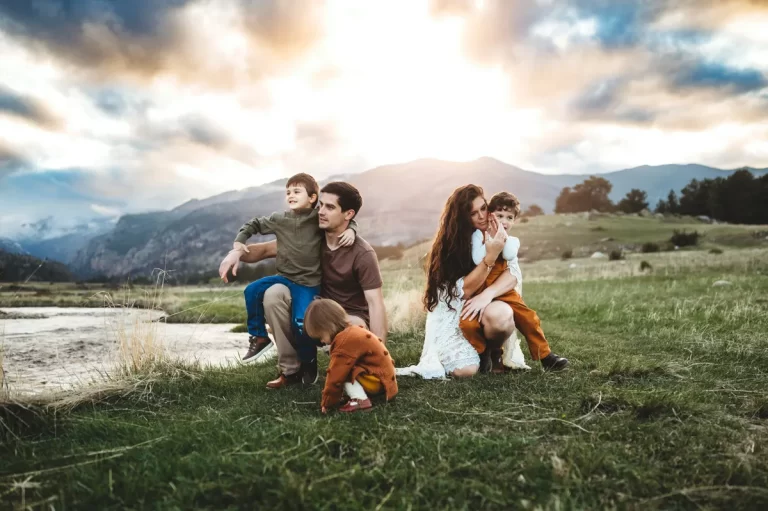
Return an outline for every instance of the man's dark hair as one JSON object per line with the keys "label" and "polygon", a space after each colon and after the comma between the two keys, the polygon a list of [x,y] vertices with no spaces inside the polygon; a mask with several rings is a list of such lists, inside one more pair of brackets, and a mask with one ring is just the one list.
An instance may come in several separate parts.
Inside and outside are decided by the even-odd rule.
{"label": "man's dark hair", "polygon": [[316,198],[313,204],[316,205],[319,197],[318,191],[319,187],[317,182],[311,175],[304,173],[299,173],[289,178],[286,184],[286,188],[293,186],[303,186],[306,190],[310,198],[314,194]]}
{"label": "man's dark hair", "polygon": [[490,200],[488,206],[488,210],[492,213],[497,211],[504,210],[511,212],[516,219],[519,215],[521,210],[520,202],[515,195],[507,192],[501,192],[494,195]]}
{"label": "man's dark hair", "polygon": [[342,211],[354,210],[356,216],[362,206],[362,198],[358,190],[352,185],[346,182],[332,182],[327,184],[321,189],[321,193],[330,193],[338,196],[339,205]]}

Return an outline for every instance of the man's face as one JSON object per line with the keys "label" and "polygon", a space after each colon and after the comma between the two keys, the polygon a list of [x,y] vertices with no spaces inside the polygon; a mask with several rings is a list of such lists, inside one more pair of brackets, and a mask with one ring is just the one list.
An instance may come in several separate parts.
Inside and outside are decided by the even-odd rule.
{"label": "man's face", "polygon": [[338,196],[330,193],[320,193],[319,208],[318,212],[319,226],[322,230],[333,231],[338,229],[354,217],[354,210],[342,211],[338,201]]}
{"label": "man's face", "polygon": [[470,214],[472,223],[474,228],[485,232],[488,228],[488,207],[485,200],[481,195],[480,197],[475,198],[472,204],[472,208]]}
{"label": "man's face", "polygon": [[514,223],[515,219],[514,213],[505,209],[494,211],[494,215],[505,230],[509,233],[511,227]]}

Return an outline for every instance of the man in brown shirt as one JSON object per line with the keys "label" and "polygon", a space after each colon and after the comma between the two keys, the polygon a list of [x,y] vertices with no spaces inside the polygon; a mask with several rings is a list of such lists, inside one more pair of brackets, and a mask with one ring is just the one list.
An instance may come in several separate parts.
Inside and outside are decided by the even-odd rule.
{"label": "man in brown shirt", "polygon": [[[362,199],[357,189],[348,183],[333,181],[320,190],[318,226],[325,231],[325,241],[322,245],[322,271],[321,296],[337,301],[349,315],[351,323],[367,327],[386,343],[387,323],[382,290],[382,281],[377,258],[371,246],[358,235],[351,247],[339,246],[339,237],[348,227],[362,205]],[[264,295],[265,316],[272,330],[278,354],[278,366],[280,373],[278,378],[268,383],[268,388],[279,388],[299,382],[312,383],[317,382],[317,360],[310,363],[300,363],[296,352],[291,321],[291,298],[289,290],[284,286],[275,284]],[[276,255],[276,241],[248,245],[250,252],[243,255],[240,260],[244,262],[253,263]]]}

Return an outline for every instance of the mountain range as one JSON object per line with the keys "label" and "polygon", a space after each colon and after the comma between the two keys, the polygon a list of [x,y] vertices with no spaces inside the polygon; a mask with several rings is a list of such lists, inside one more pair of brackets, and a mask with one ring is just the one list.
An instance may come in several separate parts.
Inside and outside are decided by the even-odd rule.
{"label": "mountain range", "polygon": [[[285,209],[284,192],[285,178],[260,186],[222,193],[205,199],[193,199],[171,210],[121,216],[114,226],[99,225],[94,231],[71,233],[61,237],[38,241],[19,240],[23,250],[35,256],[56,259],[68,263],[75,273],[85,277],[99,275],[114,276],[147,274],[155,268],[184,272],[213,271],[229,248],[239,227],[250,218]],[[512,191],[520,198],[524,208],[535,203],[550,213],[562,188],[582,182],[588,175],[547,175],[528,171],[488,157],[468,162],[451,162],[429,159],[378,167],[365,172],[331,178],[323,182],[343,179],[349,181],[359,189],[363,197],[363,206],[357,218],[362,236],[373,245],[407,244],[433,236],[445,200],[456,187],[469,183],[482,186],[488,196],[500,190]],[[733,171],[693,164],[642,166],[599,175],[614,184],[610,199],[618,201],[632,188],[646,190],[651,207],[672,189],[678,192],[693,179],[725,177]],[[765,174],[768,169],[750,169],[756,174]]]}

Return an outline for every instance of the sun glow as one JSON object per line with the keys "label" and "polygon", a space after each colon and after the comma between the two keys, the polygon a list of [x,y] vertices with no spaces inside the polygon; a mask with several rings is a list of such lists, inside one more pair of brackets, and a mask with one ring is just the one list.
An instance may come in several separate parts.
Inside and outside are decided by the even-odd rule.
{"label": "sun glow", "polygon": [[339,127],[340,135],[377,163],[401,161],[422,157],[434,157],[453,160],[466,160],[488,154],[490,149],[506,143],[511,146],[516,133],[523,126],[523,118],[509,111],[510,89],[502,69],[474,64],[462,52],[462,21],[457,18],[435,18],[429,14],[428,3],[400,2],[363,6],[340,2],[332,5],[327,14],[325,37],[315,60],[337,71],[326,85],[313,89],[303,101],[297,98],[297,86],[291,97],[297,115],[313,116],[318,119],[333,119]]}

